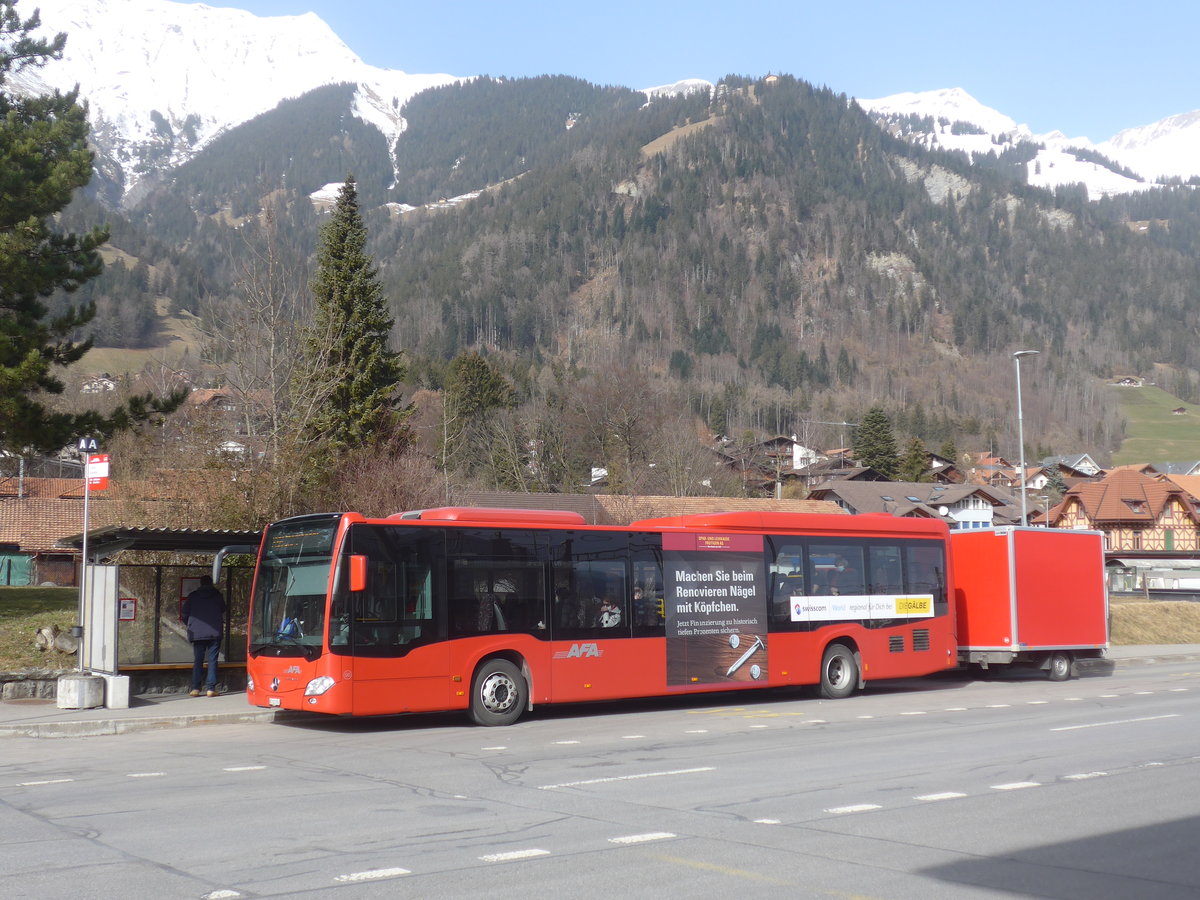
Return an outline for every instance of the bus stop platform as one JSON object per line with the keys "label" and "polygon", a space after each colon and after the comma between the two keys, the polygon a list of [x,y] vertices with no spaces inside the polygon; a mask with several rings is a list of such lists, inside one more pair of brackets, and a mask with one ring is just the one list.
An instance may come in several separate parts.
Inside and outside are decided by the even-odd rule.
{"label": "bus stop platform", "polygon": [[[55,699],[20,699],[0,701],[0,737],[89,737],[205,725],[267,723],[307,717],[301,712],[258,708],[248,705],[244,692],[234,691],[213,697],[192,697],[187,693],[163,693],[132,696],[126,709],[58,709]],[[1076,665],[1079,674],[1101,674],[1106,668],[1200,660],[1200,644],[1126,646],[1110,648],[1105,659],[1079,661]]]}

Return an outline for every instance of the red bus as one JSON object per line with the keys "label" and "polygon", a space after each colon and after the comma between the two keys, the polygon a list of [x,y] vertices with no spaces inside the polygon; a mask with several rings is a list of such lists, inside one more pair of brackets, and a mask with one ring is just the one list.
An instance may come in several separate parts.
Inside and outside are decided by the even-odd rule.
{"label": "red bus", "polygon": [[870,680],[925,675],[957,665],[954,618],[948,594],[948,528],[938,521],[886,516],[739,512],[647,519],[621,527],[588,525],[576,512],[447,507],[369,519],[355,513],[308,515],[275,522],[264,533],[256,566],[248,635],[248,699],[252,705],[346,715],[389,714],[463,709],[480,725],[507,725],[538,704],[817,684],[824,697],[846,697]]}

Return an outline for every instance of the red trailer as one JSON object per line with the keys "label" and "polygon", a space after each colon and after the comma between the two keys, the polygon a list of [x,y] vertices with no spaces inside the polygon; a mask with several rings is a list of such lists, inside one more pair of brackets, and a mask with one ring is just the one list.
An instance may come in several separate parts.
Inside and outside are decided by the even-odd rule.
{"label": "red trailer", "polygon": [[957,622],[959,664],[985,667],[1023,663],[1046,670],[1053,681],[1068,679],[1075,659],[1104,656],[1109,644],[1108,608],[1102,532],[1013,527],[951,532],[950,543]]}

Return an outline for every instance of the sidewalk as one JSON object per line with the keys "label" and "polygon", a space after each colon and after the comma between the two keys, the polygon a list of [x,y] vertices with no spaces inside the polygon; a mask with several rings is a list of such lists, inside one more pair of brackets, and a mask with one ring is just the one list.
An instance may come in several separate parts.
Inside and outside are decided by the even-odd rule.
{"label": "sidewalk", "polygon": [[[72,737],[95,736],[211,724],[269,723],[305,714],[249,706],[242,691],[211,697],[192,698],[185,693],[132,696],[128,709],[94,709],[80,710],[58,709],[55,700],[13,700],[0,702],[0,738],[8,736],[43,737]],[[1105,660],[1084,660],[1077,664],[1080,673],[1112,666],[1145,665],[1200,659],[1200,644],[1112,647]]]}

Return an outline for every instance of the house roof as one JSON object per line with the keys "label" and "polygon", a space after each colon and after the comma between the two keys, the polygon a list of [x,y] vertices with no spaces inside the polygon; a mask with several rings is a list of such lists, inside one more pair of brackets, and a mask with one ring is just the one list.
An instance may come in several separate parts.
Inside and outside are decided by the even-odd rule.
{"label": "house roof", "polygon": [[1005,493],[984,485],[901,482],[879,482],[837,481],[824,484],[812,490],[811,498],[822,499],[831,496],[838,496],[858,513],[885,512],[900,516],[913,515],[941,518],[938,507],[957,503],[969,496],[978,495],[987,499],[997,509],[1006,507],[1012,500]]}
{"label": "house roof", "polygon": [[1062,503],[1051,512],[1052,521],[1056,522],[1072,500],[1078,501],[1092,523],[1138,522],[1151,523],[1157,520],[1168,503],[1174,500],[1180,502],[1193,520],[1200,521],[1200,517],[1188,491],[1173,482],[1153,479],[1131,469],[1117,469],[1100,481],[1082,482],[1071,487],[1064,495]]}
{"label": "house roof", "polygon": [[1153,470],[1166,475],[1191,475],[1200,470],[1200,460],[1193,460],[1189,461],[1181,461],[1163,462],[1151,464],[1146,464]]}
{"label": "house roof", "polygon": [[1194,502],[1200,501],[1200,475],[1167,475],[1166,480],[1185,491]]}
{"label": "house roof", "polygon": [[[7,499],[0,503],[0,543],[16,543],[24,553],[63,552],[56,542],[64,535],[81,532],[83,527],[83,499]],[[121,504],[110,501],[89,502],[88,519],[90,528],[114,524]]]}
{"label": "house roof", "polygon": [[22,479],[14,476],[0,478],[0,500],[17,499],[62,499],[66,498],[83,500],[83,481],[81,477],[73,478],[62,478],[26,477]]}

